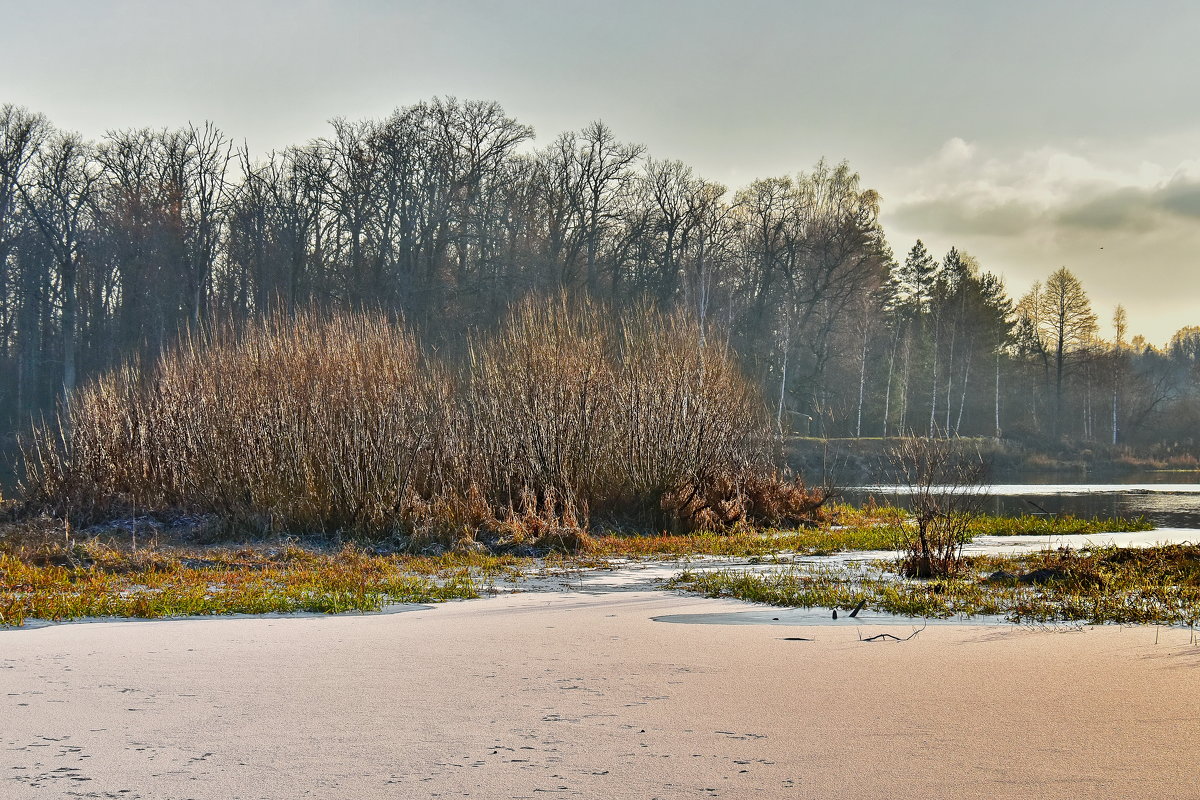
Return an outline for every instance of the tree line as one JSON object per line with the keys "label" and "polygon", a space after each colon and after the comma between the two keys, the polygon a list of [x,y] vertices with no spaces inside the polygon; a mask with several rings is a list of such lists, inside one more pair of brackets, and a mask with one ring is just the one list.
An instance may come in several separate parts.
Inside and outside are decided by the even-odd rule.
{"label": "tree line", "polygon": [[901,259],[891,252],[879,221],[881,198],[845,163],[822,162],[796,175],[759,179],[735,191],[701,177],[682,162],[654,157],[597,122],[538,147],[533,132],[492,102],[437,99],[398,109],[384,120],[334,120],[327,136],[265,155],[252,153],[214,125],[109,131],[96,142],[56,128],[40,114],[7,104],[0,113],[0,428],[13,432],[85,380],[131,358],[151,358],[188,329],[310,309],[366,309],[406,319],[432,348],[463,354],[467,330],[489,328],[516,300],[536,292],[586,295],[617,308],[646,305],[694,316],[701,345],[718,336],[767,395],[775,423],[784,432],[825,436],[885,436],[906,433],[1000,436],[1030,441],[1190,442],[1200,418],[1200,327],[1183,328],[1163,350],[1127,333],[1123,309],[1115,309],[1108,339],[1078,277],[1060,268],[1021,298],[1009,297],[1002,280],[960,249],[935,257],[919,240]]}

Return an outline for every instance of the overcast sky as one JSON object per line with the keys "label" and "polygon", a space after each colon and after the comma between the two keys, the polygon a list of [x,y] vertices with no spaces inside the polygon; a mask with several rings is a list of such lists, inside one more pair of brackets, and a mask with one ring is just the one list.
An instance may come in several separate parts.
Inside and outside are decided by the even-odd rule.
{"label": "overcast sky", "polygon": [[1200,2],[877,2],[574,0],[392,2],[295,0],[231,2],[0,0],[0,99],[43,112],[56,124],[96,138],[109,128],[177,125],[209,119],[260,153],[325,134],[330,117],[381,117],[394,108],[438,95],[498,101],[515,118],[534,127],[541,143],[600,118],[623,139],[643,143],[655,157],[681,158],[704,176],[736,188],[755,178],[799,172],[822,158],[847,161],[884,197],[884,225],[899,258],[919,236],[937,254],[954,244],[1004,276],[1014,296],[1063,264],[1084,280],[1108,336],[1113,306],[1125,303],[1132,329],[1161,344],[1178,328],[1200,321]]}

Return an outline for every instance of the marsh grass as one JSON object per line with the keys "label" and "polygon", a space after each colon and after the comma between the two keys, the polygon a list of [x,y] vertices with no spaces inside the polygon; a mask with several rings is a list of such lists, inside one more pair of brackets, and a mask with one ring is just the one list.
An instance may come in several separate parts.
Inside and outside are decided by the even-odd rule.
{"label": "marsh grass", "polygon": [[197,332],[150,364],[130,364],[89,383],[72,396],[58,418],[23,443],[25,509],[49,513],[83,526],[114,517],[174,513],[210,514],[249,534],[340,535],[381,539],[403,537],[414,550],[460,547],[471,542],[572,551],[586,548],[591,520],[679,531],[724,531],[747,525],[813,524],[828,494],[772,467],[780,445],[770,428],[763,400],[716,337],[702,338],[694,320],[645,309],[618,316],[601,305],[559,297],[523,301],[493,332],[473,334],[466,363],[446,363],[423,351],[411,329],[402,322],[367,313],[277,315],[246,326]]}
{"label": "marsh grass", "polygon": [[1046,536],[1119,532],[1151,531],[1155,525],[1143,516],[1128,518],[1092,517],[1024,515],[1017,517],[1010,517],[987,515],[975,515],[968,524],[968,532],[971,537],[986,535],[997,536]]}
{"label": "marsh grass", "polygon": [[450,554],[434,557],[371,553],[353,545],[320,551],[291,544],[234,548],[132,548],[94,540],[51,546],[0,549],[0,625],[20,625],[28,618],[56,620],[111,616],[148,618],[236,613],[377,611],[392,603],[441,601],[477,597],[495,578],[519,576],[518,559],[482,554]]}
{"label": "marsh grass", "polygon": [[[1007,517],[982,514],[973,514],[959,519],[957,536],[961,541],[960,548],[980,536],[1055,536],[1147,531],[1153,530],[1155,525],[1143,517],[1130,518],[1114,517],[1076,517],[1068,515],[1049,517],[1026,515],[1019,517]],[[898,517],[884,517],[874,524],[878,536],[888,539],[885,548],[902,551],[902,572],[911,577],[930,577],[912,574],[905,566],[911,564],[911,546],[919,534],[919,525],[912,519],[902,515]],[[954,571],[964,568],[967,562],[960,554],[954,564]],[[868,521],[864,527],[873,527]]]}
{"label": "marsh grass", "polygon": [[[392,602],[422,602],[475,597],[502,581],[516,586],[527,576],[562,574],[611,567],[615,560],[697,556],[764,558],[784,554],[817,554],[848,550],[878,550],[890,548],[895,534],[891,526],[904,516],[898,509],[857,509],[839,504],[828,508],[829,519],[819,528],[792,530],[739,529],[731,533],[694,532],[687,534],[606,534],[590,538],[585,546],[570,554],[548,550],[536,557],[475,547],[426,556],[369,541],[245,539],[230,543],[214,536],[212,522],[204,518],[181,527],[142,517],[79,531],[63,519],[48,516],[0,522],[0,617],[5,625],[20,625],[25,618],[64,619],[98,616],[158,617],[203,614],[377,610]],[[823,586],[805,585],[814,604],[849,603],[856,588],[827,581]],[[921,611],[921,596],[889,589],[892,607]],[[1121,520],[1090,520],[1089,529],[1120,527]],[[989,531],[1000,523],[986,520]]]}
{"label": "marsh grass", "polygon": [[728,534],[707,533],[647,535],[610,535],[595,537],[590,553],[605,557],[639,557],[704,555],[738,557],[765,556],[781,553],[814,554],[853,550],[884,550],[890,548],[893,538],[891,530],[882,526],[845,529],[743,530]]}
{"label": "marsh grass", "polygon": [[673,579],[672,587],[715,597],[730,597],[782,606],[852,608],[862,601],[873,610],[900,615],[934,617],[996,615],[1014,622],[1067,622],[1183,625],[1194,628],[1200,620],[1200,545],[1171,545],[1146,548],[1102,548],[1086,551],[1051,551],[1019,556],[966,557],[961,575],[930,580],[906,580],[888,571],[893,565],[881,562],[866,570],[847,568],[808,571],[795,569],[763,574],[736,569],[705,573],[685,572]]}

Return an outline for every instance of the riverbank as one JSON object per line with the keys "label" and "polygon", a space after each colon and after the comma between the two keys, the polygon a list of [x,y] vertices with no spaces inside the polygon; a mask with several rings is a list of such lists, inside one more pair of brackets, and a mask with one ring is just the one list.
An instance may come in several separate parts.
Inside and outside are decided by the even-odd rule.
{"label": "riverbank", "polygon": [[0,702],[6,722],[0,734],[0,794],[38,799],[78,792],[99,796],[229,798],[559,797],[890,798],[1159,798],[1185,795],[1200,746],[1193,733],[1200,697],[1190,691],[1200,659],[1185,630],[1107,627],[1079,631],[934,625],[907,642],[862,641],[877,629],[665,624],[654,617],[745,609],[747,604],[650,592],[509,595],[387,615],[101,623],[5,632],[0,660]]}

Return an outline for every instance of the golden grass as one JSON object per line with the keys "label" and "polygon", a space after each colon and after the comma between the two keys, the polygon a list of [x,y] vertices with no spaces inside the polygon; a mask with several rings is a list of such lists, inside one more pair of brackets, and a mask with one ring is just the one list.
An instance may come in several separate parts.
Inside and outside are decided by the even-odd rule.
{"label": "golden grass", "polygon": [[[392,602],[428,602],[477,596],[498,581],[517,583],[527,575],[607,568],[617,559],[647,559],[706,555],[757,559],[784,553],[813,554],[847,550],[889,549],[895,542],[894,520],[903,514],[897,509],[857,509],[837,504],[826,509],[827,518],[821,527],[795,530],[754,529],[743,525],[727,535],[701,531],[687,534],[603,535],[588,539],[574,554],[548,552],[542,557],[491,552],[477,544],[455,552],[421,555],[356,544],[259,540],[226,545],[203,543],[211,537],[204,520],[180,532],[168,526],[152,527],[149,520],[125,520],[126,525],[94,528],[81,534],[60,518],[45,517],[0,523],[0,624],[19,625],[29,618],[57,620],[101,616],[155,617],[208,614],[314,611],[328,612],[377,610]],[[1121,521],[1091,521],[1090,527],[1118,528]],[[895,608],[903,589],[887,588]],[[989,531],[1000,523],[987,519]],[[853,589],[842,587],[840,598]],[[908,608],[919,608],[910,597]]]}
{"label": "golden grass", "polygon": [[312,612],[377,611],[392,603],[429,602],[476,597],[495,577],[515,575],[511,561],[497,557],[460,555],[426,558],[403,555],[374,555],[349,545],[326,553],[288,545],[280,547],[203,550],[172,549],[131,551],[92,541],[44,551],[31,558],[0,552],[0,625],[20,625],[28,618],[55,620],[110,616],[152,618],[173,616],[308,611]]}
{"label": "golden grass", "polygon": [[606,307],[557,299],[531,299],[517,306],[496,332],[473,337],[468,362],[456,368],[425,355],[409,327],[378,315],[360,313],[279,315],[248,326],[193,335],[152,365],[129,365],[88,384],[73,396],[56,425],[42,427],[25,446],[27,509],[53,512],[81,525],[116,516],[183,511],[214,514],[245,532],[403,537],[416,549],[477,539],[573,550],[586,545],[590,517],[635,522],[657,529],[724,530],[744,524],[796,524],[813,521],[825,496],[770,468],[778,443],[771,433],[762,400],[722,346],[703,340],[693,319],[646,309],[617,318]]}

